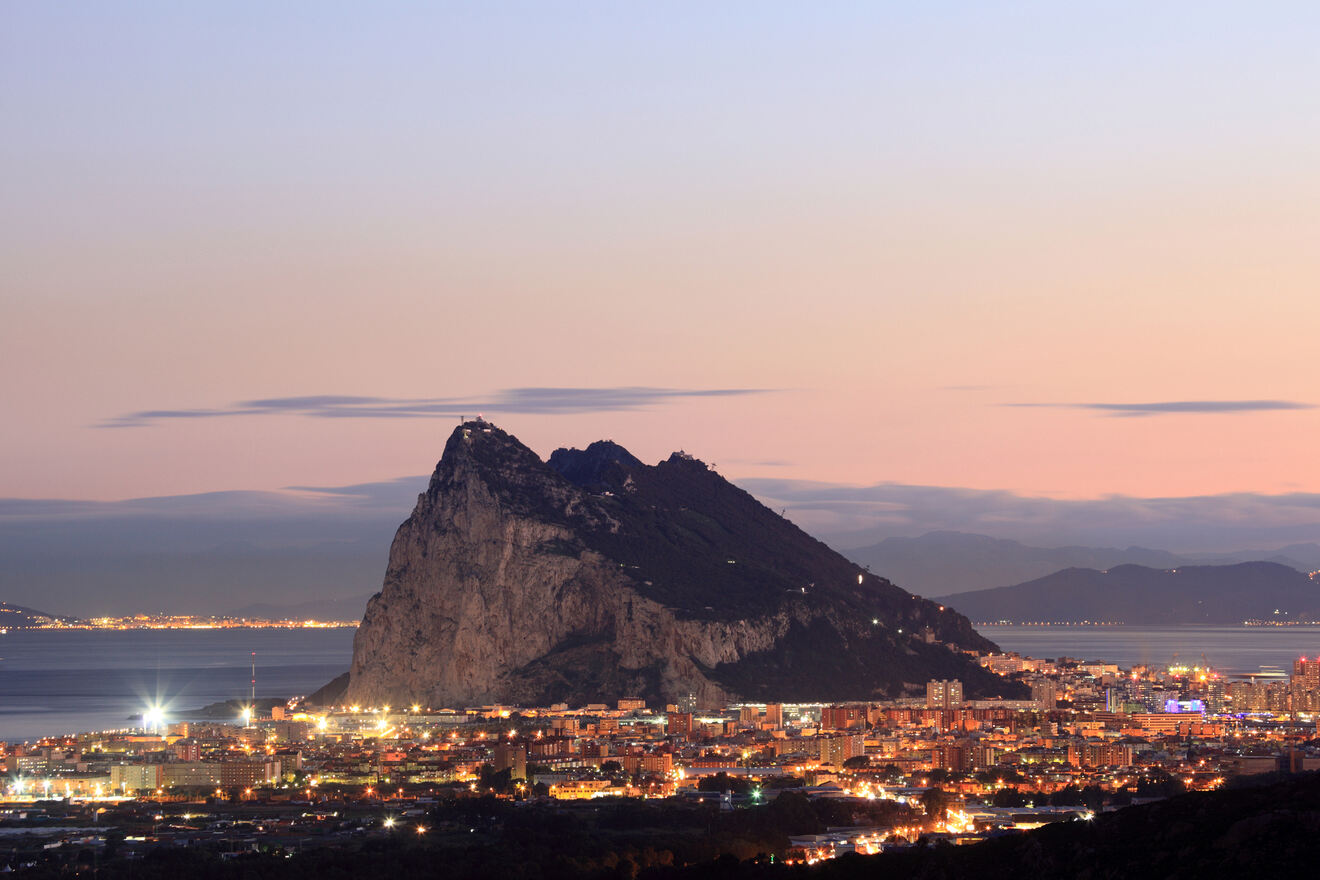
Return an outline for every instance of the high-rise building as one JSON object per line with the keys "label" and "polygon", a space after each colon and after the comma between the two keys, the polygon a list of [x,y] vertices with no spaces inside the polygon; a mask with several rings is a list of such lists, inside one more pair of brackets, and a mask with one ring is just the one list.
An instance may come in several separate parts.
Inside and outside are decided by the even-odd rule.
{"label": "high-rise building", "polygon": [[841,767],[847,759],[865,754],[864,739],[862,735],[845,735],[841,736],[822,736],[817,739],[818,756],[821,763]]}
{"label": "high-rise building", "polygon": [[867,707],[863,705],[853,705],[841,706],[835,705],[822,707],[821,728],[825,730],[840,730],[855,727],[865,727],[867,723]]}
{"label": "high-rise building", "polygon": [[1310,712],[1315,710],[1316,705],[1320,704],[1320,656],[1309,661],[1305,656],[1294,661],[1292,675],[1287,687],[1288,695],[1288,708],[1292,711],[1303,711]]}
{"label": "high-rise building", "polygon": [[963,702],[963,691],[962,682],[958,680],[932,680],[927,682],[927,693],[926,702],[927,708],[947,709],[959,707]]}
{"label": "high-rise building", "polygon": [[1309,660],[1304,656],[1294,662],[1293,669],[1292,684],[1301,685],[1309,690],[1320,691],[1320,656]]}
{"label": "high-rise building", "polygon": [[778,728],[783,727],[783,704],[777,703],[768,703],[765,708],[765,722],[773,727]]}
{"label": "high-rise building", "polygon": [[952,772],[966,772],[972,768],[974,753],[967,742],[942,742],[936,744],[932,750],[932,762],[933,766]]}
{"label": "high-rise building", "polygon": [[494,747],[492,754],[492,767],[497,773],[507,769],[510,770],[510,779],[526,779],[527,750],[524,745],[513,743],[500,743]]}
{"label": "high-rise building", "polygon": [[1038,702],[1046,709],[1055,709],[1057,702],[1057,687],[1055,682],[1047,679],[1043,679],[1031,684],[1031,699]]}
{"label": "high-rise building", "polygon": [[689,712],[670,712],[667,717],[665,731],[666,735],[689,736],[692,731],[692,725],[693,715]]}
{"label": "high-rise building", "polygon": [[1215,676],[1207,682],[1206,693],[1206,707],[1213,713],[1221,713],[1226,711],[1228,706],[1226,684],[1225,679],[1219,676]]}

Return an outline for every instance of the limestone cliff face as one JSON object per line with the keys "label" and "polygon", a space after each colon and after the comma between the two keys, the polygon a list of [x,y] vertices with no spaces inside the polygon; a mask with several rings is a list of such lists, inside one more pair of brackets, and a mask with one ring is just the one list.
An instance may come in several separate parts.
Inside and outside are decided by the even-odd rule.
{"label": "limestone cliff face", "polygon": [[693,459],[680,455],[650,468],[613,444],[593,444],[587,451],[559,450],[547,464],[499,428],[479,420],[463,424],[451,436],[426,492],[394,538],[382,591],[371,599],[356,638],[346,703],[460,706],[494,702],[522,704],[606,700],[627,696],[710,705],[741,697],[776,699],[864,699],[936,677],[962,677],[974,692],[1000,683],[937,642],[990,647],[964,620],[856,568]]}

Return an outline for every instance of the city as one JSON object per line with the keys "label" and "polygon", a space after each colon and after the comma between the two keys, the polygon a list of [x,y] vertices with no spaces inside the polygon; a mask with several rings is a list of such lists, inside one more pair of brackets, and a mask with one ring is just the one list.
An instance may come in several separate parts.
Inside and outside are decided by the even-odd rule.
{"label": "city", "polygon": [[734,814],[801,797],[835,821],[787,831],[768,855],[787,863],[813,863],[850,853],[873,853],[944,841],[960,845],[1180,793],[1217,789],[1236,777],[1320,770],[1320,658],[1298,658],[1290,678],[1228,681],[1210,668],[1138,667],[997,653],[976,658],[989,671],[1030,685],[1031,700],[967,700],[958,681],[928,681],[925,696],[879,703],[731,705],[718,712],[620,699],[614,705],[446,708],[345,706],[326,711],[266,700],[223,723],[170,720],[157,707],[144,710],[143,728],[3,745],[5,784],[0,809],[0,862],[30,867],[60,862],[91,850],[109,858],[136,859],[160,847],[184,844],[220,854],[355,850],[374,837],[453,833],[455,808],[493,799],[529,810],[541,805],[656,803]]}

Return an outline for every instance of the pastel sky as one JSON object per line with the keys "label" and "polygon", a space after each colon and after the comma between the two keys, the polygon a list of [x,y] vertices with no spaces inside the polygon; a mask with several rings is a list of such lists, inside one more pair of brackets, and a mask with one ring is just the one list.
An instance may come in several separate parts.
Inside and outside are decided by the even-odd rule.
{"label": "pastel sky", "polygon": [[650,462],[684,447],[735,479],[954,487],[1057,499],[1320,493],[1320,163],[1320,7],[1312,3],[277,3],[43,3],[7,4],[0,27],[0,447],[0,497],[102,500],[379,482],[430,471],[457,416],[481,411],[541,453],[609,436]]}

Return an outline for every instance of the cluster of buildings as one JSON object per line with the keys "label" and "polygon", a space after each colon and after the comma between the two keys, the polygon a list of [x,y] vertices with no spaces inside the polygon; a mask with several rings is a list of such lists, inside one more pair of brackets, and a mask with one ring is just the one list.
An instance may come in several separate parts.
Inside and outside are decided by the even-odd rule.
{"label": "cluster of buildings", "polygon": [[403,797],[444,786],[520,799],[591,799],[610,796],[715,798],[727,809],[796,787],[812,796],[866,801],[886,798],[917,804],[935,787],[953,804],[917,828],[854,830],[804,847],[815,859],[848,849],[851,832],[862,849],[921,835],[946,835],[956,841],[1078,814],[1083,802],[1119,802],[1176,789],[1212,789],[1232,775],[1320,769],[1316,706],[1320,704],[1320,659],[1299,659],[1289,680],[1229,682],[1209,668],[1189,667],[1119,669],[1116,665],[996,654],[979,657],[984,667],[1030,686],[1031,700],[968,700],[959,681],[930,681],[922,698],[847,704],[741,704],[708,714],[630,700],[576,707],[481,706],[462,710],[349,706],[325,714],[277,705],[269,717],[236,719],[230,723],[172,723],[159,730],[82,735],[0,747],[4,798],[12,804],[45,800],[195,802],[200,796],[232,802],[310,803],[347,792],[366,798]]}

